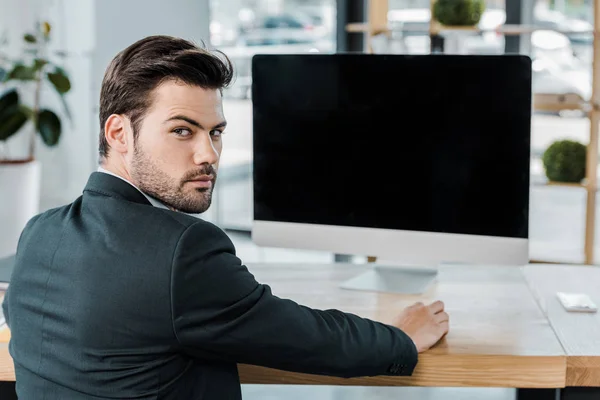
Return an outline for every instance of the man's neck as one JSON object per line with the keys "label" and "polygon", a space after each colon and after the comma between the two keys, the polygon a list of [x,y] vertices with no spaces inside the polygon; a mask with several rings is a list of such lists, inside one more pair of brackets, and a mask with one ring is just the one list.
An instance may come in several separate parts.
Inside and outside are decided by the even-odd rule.
{"label": "man's neck", "polygon": [[128,172],[125,168],[121,168],[117,166],[112,165],[106,162],[100,164],[98,169],[102,172],[108,173],[121,179],[126,181],[132,185],[136,186],[133,181],[133,180]]}
{"label": "man's neck", "polygon": [[[101,164],[98,168],[98,172],[102,172],[116,177],[126,182],[135,188],[146,197],[147,200],[155,207],[168,209],[172,211],[178,211],[170,207],[169,207],[160,201],[153,197],[147,194],[139,188],[129,179],[128,179],[116,172],[109,169],[111,168]],[[128,176],[130,175],[125,173],[124,175]]]}

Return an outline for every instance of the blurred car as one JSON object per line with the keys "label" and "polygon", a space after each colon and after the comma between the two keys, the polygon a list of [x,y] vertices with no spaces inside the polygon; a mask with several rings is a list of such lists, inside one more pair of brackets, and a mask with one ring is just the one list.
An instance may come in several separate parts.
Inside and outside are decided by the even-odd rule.
{"label": "blurred car", "polygon": [[270,15],[259,19],[249,26],[244,26],[238,39],[238,44],[248,46],[261,46],[291,44],[302,44],[314,42],[320,39],[326,34],[326,30],[320,25],[315,25],[316,19],[304,14],[298,13],[294,14],[284,13],[282,14]]}
{"label": "blurred car", "polygon": [[326,8],[321,7],[313,9],[308,9],[304,12],[284,13],[263,16],[255,18],[252,12],[245,12],[244,18],[239,21],[238,29],[239,33],[235,45],[220,48],[233,62],[236,76],[232,85],[224,93],[228,98],[245,99],[250,98],[251,78],[251,59],[256,54],[278,54],[327,52],[335,52],[335,43],[333,33],[327,26],[327,15],[320,15]]}

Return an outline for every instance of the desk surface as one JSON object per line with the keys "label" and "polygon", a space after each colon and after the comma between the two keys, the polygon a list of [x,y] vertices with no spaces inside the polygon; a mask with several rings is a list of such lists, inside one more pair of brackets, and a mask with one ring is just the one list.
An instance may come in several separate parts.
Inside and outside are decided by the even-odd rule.
{"label": "desk surface", "polygon": [[600,314],[570,313],[563,308],[556,296],[556,292],[565,292],[586,293],[591,296],[594,301],[600,305],[600,268],[595,267],[577,266],[531,265],[524,268],[524,273],[533,293],[552,326],[568,357],[567,362],[567,386],[600,386]]}
{"label": "desk surface", "polygon": [[[566,355],[552,328],[531,293],[520,268],[484,267],[443,267],[435,284],[422,296],[411,296],[344,290],[338,288],[339,283],[365,270],[365,266],[347,265],[262,264],[248,266],[258,280],[271,286],[275,295],[288,298],[308,306],[321,309],[335,308],[379,321],[388,323],[405,307],[417,301],[429,302],[438,299],[445,301],[450,317],[450,334],[434,348],[420,355],[420,360],[413,377],[378,377],[347,379],[293,373],[246,365],[239,365],[242,383],[314,384],[404,386],[472,386],[538,388],[545,387],[556,388],[566,386]],[[0,345],[0,380],[15,380],[11,361],[5,345]],[[0,340],[6,343],[9,335],[5,334]]]}
{"label": "desk surface", "polygon": [[450,318],[450,334],[432,350],[420,355],[420,360],[413,376],[408,378],[388,377],[361,378],[348,380],[283,372],[274,372],[261,367],[240,366],[241,377],[243,382],[379,385],[458,386],[529,387],[563,387],[565,383],[566,356],[552,328],[532,296],[520,268],[447,266],[441,269],[437,281],[424,296],[408,296],[344,290],[338,288],[339,283],[365,270],[365,266],[341,265],[262,264],[248,266],[258,280],[271,286],[275,295],[289,298],[307,306],[323,309],[333,308],[388,323],[405,307],[417,301],[429,302],[438,299],[445,301]]}

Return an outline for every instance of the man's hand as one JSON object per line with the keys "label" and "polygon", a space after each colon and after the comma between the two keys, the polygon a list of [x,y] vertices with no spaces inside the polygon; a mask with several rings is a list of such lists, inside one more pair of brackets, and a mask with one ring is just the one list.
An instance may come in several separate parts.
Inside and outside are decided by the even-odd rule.
{"label": "man's hand", "polygon": [[439,300],[427,306],[419,302],[405,309],[394,324],[398,328],[407,334],[413,341],[419,353],[427,350],[437,343],[449,331],[449,316],[444,310],[444,303]]}

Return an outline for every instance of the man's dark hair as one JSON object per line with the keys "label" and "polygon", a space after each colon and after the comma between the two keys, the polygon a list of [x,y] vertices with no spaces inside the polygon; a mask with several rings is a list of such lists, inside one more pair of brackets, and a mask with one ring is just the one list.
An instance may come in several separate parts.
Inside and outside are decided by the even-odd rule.
{"label": "man's dark hair", "polygon": [[100,127],[99,150],[100,158],[108,155],[109,145],[105,137],[104,125],[111,114],[122,114],[127,116],[131,122],[135,139],[139,133],[140,121],[152,103],[152,91],[164,81],[174,80],[206,89],[224,89],[231,83],[233,76],[232,62],[223,53],[216,51],[212,52],[207,49],[180,38],[159,35],[145,38],[136,42],[117,54],[108,67],[103,80],[100,97]]}

